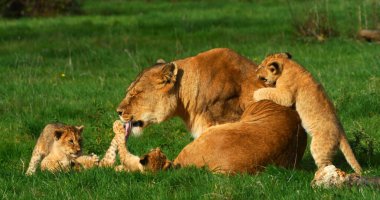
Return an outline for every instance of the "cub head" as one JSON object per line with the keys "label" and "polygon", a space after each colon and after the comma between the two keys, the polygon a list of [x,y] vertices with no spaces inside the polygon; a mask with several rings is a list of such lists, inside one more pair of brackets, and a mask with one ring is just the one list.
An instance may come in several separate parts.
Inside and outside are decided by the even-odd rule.
{"label": "cub head", "polygon": [[174,115],[177,107],[177,88],[176,84],[177,80],[178,66],[174,63],[158,63],[152,67],[144,70],[131,84],[127,90],[126,95],[119,105],[117,109],[120,119],[124,122],[132,121],[132,134],[137,135],[141,134],[143,128],[153,123],[159,123]]}
{"label": "cub head", "polygon": [[167,159],[166,155],[162,152],[160,148],[155,148],[157,149],[152,149],[149,153],[145,155],[140,158],[140,164],[142,164],[143,165],[145,170],[148,171],[153,171],[153,172],[161,170],[165,170],[171,167],[171,161]]}
{"label": "cub head", "polygon": [[81,153],[81,142],[82,144],[81,134],[83,130],[84,126],[64,126],[64,127],[54,131],[54,138],[55,146],[58,148],[67,155],[73,158],[78,157]]}
{"label": "cub head", "polygon": [[283,69],[284,61],[287,59],[291,59],[292,56],[288,53],[279,53],[277,54],[273,54],[266,57],[258,67],[256,71],[257,73],[257,78],[261,81],[268,87],[275,87],[277,79],[279,78],[282,73]]}

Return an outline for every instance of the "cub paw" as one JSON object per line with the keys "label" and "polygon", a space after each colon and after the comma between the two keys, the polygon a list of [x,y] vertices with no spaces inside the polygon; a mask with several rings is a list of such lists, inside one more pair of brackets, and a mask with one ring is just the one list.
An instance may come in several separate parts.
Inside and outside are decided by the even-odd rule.
{"label": "cub paw", "polygon": [[113,124],[113,132],[116,134],[125,134],[125,130],[122,122],[120,121],[122,120],[116,120]]}
{"label": "cub paw", "polygon": [[99,162],[99,156],[93,153],[91,153],[89,157],[89,162],[95,165],[97,165]]}
{"label": "cub paw", "polygon": [[107,159],[103,158],[99,163],[98,166],[101,167],[112,167],[115,162],[115,159]]}
{"label": "cub paw", "polygon": [[266,88],[262,88],[257,90],[254,92],[253,98],[255,102],[262,101],[260,100],[264,100],[266,99],[265,96],[266,91],[265,93]]}
{"label": "cub paw", "polygon": [[114,168],[114,169],[116,172],[120,172],[127,171],[125,167],[123,165],[119,165]]}
{"label": "cub paw", "polygon": [[32,176],[34,173],[35,172],[29,171],[28,171],[24,174],[27,176]]}
{"label": "cub paw", "polygon": [[346,181],[347,177],[347,174],[343,171],[333,165],[329,165],[319,169],[316,172],[313,180],[311,183],[312,187],[321,187],[326,188],[335,187],[339,187],[343,185]]}
{"label": "cub paw", "polygon": [[77,162],[81,163],[84,169],[92,168],[93,167],[98,165],[99,161],[99,157],[95,154],[91,153],[93,154],[91,154],[87,156],[82,156],[77,159]]}

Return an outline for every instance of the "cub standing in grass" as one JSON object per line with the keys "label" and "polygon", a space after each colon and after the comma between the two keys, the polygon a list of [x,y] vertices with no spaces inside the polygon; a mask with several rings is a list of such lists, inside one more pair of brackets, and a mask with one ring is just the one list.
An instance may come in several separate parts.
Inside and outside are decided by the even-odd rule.
{"label": "cub standing in grass", "polygon": [[47,170],[52,172],[61,170],[65,171],[69,170],[73,166],[81,166],[84,168],[90,168],[98,164],[98,156],[94,155],[86,156],[81,156],[81,134],[83,130],[83,126],[70,126],[62,124],[50,124],[46,125],[41,134],[39,138],[33,151],[30,163],[26,173],[26,175],[30,175],[34,174],[39,163],[41,159],[43,159],[41,163],[41,170]]}
{"label": "cub standing in grass", "polygon": [[287,53],[280,53],[271,55],[265,58],[259,66],[257,70],[257,77],[262,81],[270,88],[262,88],[255,91],[254,96],[255,101],[265,100],[263,99],[271,100],[278,104],[289,107],[295,105],[296,110],[300,116],[303,126],[312,137],[311,146],[311,153],[318,168],[319,169],[332,164],[333,156],[338,146],[343,153],[346,159],[356,173],[361,174],[362,169],[357,161],[349,144],[341,124],[337,117],[335,109],[325,92],[321,84],[317,82],[307,70],[291,59],[291,55]]}

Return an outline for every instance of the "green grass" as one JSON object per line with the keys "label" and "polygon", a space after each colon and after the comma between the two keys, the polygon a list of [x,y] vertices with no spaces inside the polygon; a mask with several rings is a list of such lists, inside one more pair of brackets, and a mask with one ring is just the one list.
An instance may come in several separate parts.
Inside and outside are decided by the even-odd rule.
{"label": "green grass", "polygon": [[[151,3],[137,1],[127,2],[116,0],[109,1],[89,0],[83,4],[85,14],[80,16],[10,20],[0,19],[0,199],[29,199],[34,198],[57,199],[106,199],[110,198],[137,199],[336,199],[379,199],[379,191],[371,188],[348,188],[329,190],[319,189],[313,190],[310,185],[315,168],[309,152],[305,154],[301,168],[293,171],[272,167],[257,176],[242,175],[234,176],[214,175],[203,169],[181,169],[156,174],[116,173],[108,169],[97,169],[76,173],[49,174],[38,172],[34,177],[25,177],[24,173],[37,137],[46,123],[57,121],[75,125],[85,124],[85,153],[93,152],[100,155],[104,154],[112,137],[111,123],[117,118],[115,110],[124,95],[125,90],[140,70],[152,64],[159,58],[170,60],[187,57],[212,48],[229,47],[258,63],[268,53],[286,51],[291,52],[294,58],[312,72],[318,80],[322,82],[337,108],[350,141],[354,142],[354,134],[360,133],[368,137],[356,147],[358,158],[368,176],[380,175],[380,124],[380,45],[359,41],[352,37],[359,26],[356,13],[359,5],[370,11],[370,3],[358,1],[327,1],[328,7],[340,34],[321,43],[309,38],[301,38],[295,34],[287,1],[202,1],[198,2],[184,1],[170,2],[162,1]],[[129,145],[131,152],[141,155],[154,147],[160,146],[170,159],[174,159],[183,147],[192,140],[180,119],[173,119],[147,128],[142,138],[130,138]],[[322,5],[292,0],[290,6],[300,19],[305,11]],[[339,153],[335,163],[345,170],[352,171]],[[373,154],[368,153],[368,142],[373,142]]]}

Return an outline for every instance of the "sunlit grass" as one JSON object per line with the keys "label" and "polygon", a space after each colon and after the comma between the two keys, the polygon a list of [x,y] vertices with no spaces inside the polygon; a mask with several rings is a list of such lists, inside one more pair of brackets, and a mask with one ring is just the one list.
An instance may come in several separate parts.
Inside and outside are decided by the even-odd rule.
{"label": "sunlit grass", "polygon": [[[337,37],[321,42],[315,40],[299,38],[294,32],[288,5],[285,1],[243,1],[161,2],[150,3],[137,1],[127,2],[115,0],[111,1],[89,1],[83,5],[86,15],[51,18],[8,20],[0,19],[0,197],[6,199],[55,198],[96,199],[122,198],[131,199],[293,199],[341,199],[378,198],[377,191],[370,188],[361,189],[313,190],[310,186],[315,167],[308,151],[305,155],[300,169],[288,170],[271,167],[262,174],[255,176],[244,175],[234,176],[215,175],[203,169],[182,169],[154,174],[116,173],[108,169],[96,169],[79,173],[52,174],[39,172],[31,178],[23,175],[37,138],[45,124],[57,121],[75,125],[85,125],[84,138],[84,152],[104,155],[112,137],[111,123],[117,118],[115,110],[129,84],[140,70],[153,64],[159,57],[169,61],[195,55],[199,52],[218,47],[228,47],[258,63],[268,53],[285,51],[290,52],[296,60],[310,70],[323,85],[336,106],[350,141],[354,143],[354,134],[358,132],[365,134],[375,144],[380,144],[380,88],[380,45],[367,43],[356,40],[349,31],[357,29],[357,22],[346,11],[356,10],[351,3],[328,1],[341,34]],[[191,139],[180,119],[175,118],[164,123],[148,127],[142,137],[129,139],[129,149],[138,156],[159,145],[172,160]],[[358,156],[366,174],[372,176],[380,174],[379,145],[375,145],[371,156],[361,149]],[[314,7],[310,3],[297,1],[290,4],[296,13],[302,13],[307,6]],[[352,171],[339,153],[335,163],[345,170]]]}

